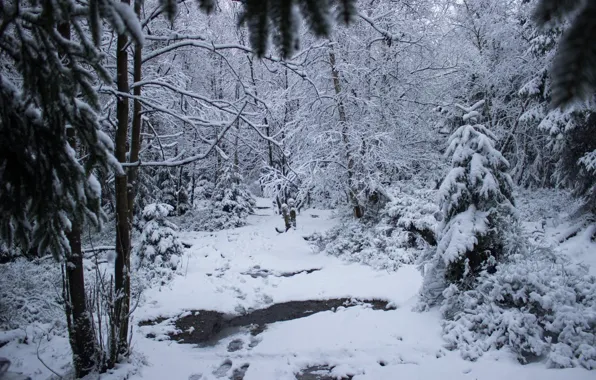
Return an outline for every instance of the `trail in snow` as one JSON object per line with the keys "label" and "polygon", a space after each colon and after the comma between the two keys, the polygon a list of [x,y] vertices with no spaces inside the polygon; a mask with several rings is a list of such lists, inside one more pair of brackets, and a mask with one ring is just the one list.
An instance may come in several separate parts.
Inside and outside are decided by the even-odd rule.
{"label": "trail in snow", "polygon": [[[476,362],[463,361],[458,351],[450,352],[443,348],[440,316],[438,310],[422,313],[412,312],[421,281],[420,273],[412,266],[404,266],[395,272],[377,271],[367,266],[316,253],[302,237],[315,232],[322,232],[335,224],[329,211],[309,210],[298,216],[298,228],[281,235],[274,230],[284,224],[281,217],[259,208],[246,227],[213,233],[195,232],[182,234],[183,240],[192,246],[186,250],[181,275],[168,285],[145,290],[139,309],[135,311],[131,361],[102,376],[102,380],[140,379],[149,380],[213,380],[218,379],[273,380],[296,379],[299,372],[310,372],[299,380],[317,379],[315,372],[327,372],[336,378],[352,376],[354,380],[407,379],[441,380],[462,379],[500,380],[504,378],[552,380],[592,379],[594,374],[582,368],[558,370],[547,369],[543,363],[518,364],[513,354],[505,350],[486,353]],[[327,300],[338,298],[378,299],[389,301],[395,310],[375,310],[367,305],[340,307],[291,320],[268,324],[265,329],[244,327],[225,330],[206,346],[175,343],[167,334],[175,331],[174,320],[195,310],[208,310],[233,316],[291,301]],[[0,332],[0,354],[13,360],[13,370],[26,373],[35,380],[46,380],[51,373],[37,358],[37,353],[53,369],[64,374],[72,361],[67,339],[64,335],[40,334],[53,328],[34,324],[24,330]],[[558,249],[596,267],[593,244],[582,233],[561,245]],[[536,229],[539,235],[551,240],[566,232],[568,225],[547,221],[546,226],[537,222],[526,223],[528,230]],[[156,325],[138,326],[139,322],[153,320],[159,317],[169,318]],[[259,207],[269,207],[269,200],[259,199]],[[36,331],[42,339],[32,337]],[[27,336],[28,342],[17,339]]]}
{"label": "trail in snow", "polygon": [[[165,340],[174,327],[167,322],[154,326],[142,326],[135,331],[133,344],[137,356],[144,356],[146,364],[131,379],[218,379],[273,380],[296,379],[296,374],[308,367],[325,366],[331,368],[331,375],[339,378],[350,375],[355,379],[501,379],[508,376],[517,379],[591,379],[594,375],[584,369],[548,370],[541,362],[522,366],[506,351],[488,353],[475,363],[462,360],[458,353],[443,349],[439,312],[416,313],[412,310],[421,281],[418,271],[412,266],[405,266],[396,272],[376,271],[364,265],[343,263],[340,259],[315,253],[302,237],[316,231],[320,232],[334,224],[328,211],[309,210],[298,216],[298,229],[279,235],[274,228],[283,224],[279,216],[268,214],[252,216],[250,225],[239,229],[209,233],[198,232],[184,234],[183,240],[192,244],[185,259],[184,274],[166,287],[150,289],[144,295],[144,302],[135,315],[136,321],[183,315],[190,310],[210,310],[237,315],[253,309],[262,309],[274,304],[290,301],[340,298],[383,299],[391,302],[397,309],[387,311],[358,306],[322,312],[302,318],[270,324],[264,331],[254,337],[248,329],[240,329],[209,346],[200,348]],[[270,204],[268,200],[258,200],[262,208]]]}

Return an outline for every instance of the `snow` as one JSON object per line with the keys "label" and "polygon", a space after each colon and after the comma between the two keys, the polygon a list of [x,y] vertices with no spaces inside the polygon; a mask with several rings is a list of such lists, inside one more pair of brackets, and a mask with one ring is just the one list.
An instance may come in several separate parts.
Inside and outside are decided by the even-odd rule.
{"label": "snow", "polygon": [[462,255],[468,251],[472,250],[477,243],[477,236],[486,234],[488,230],[487,212],[477,210],[474,205],[470,205],[466,211],[455,215],[451,221],[446,226],[437,249],[437,255],[443,258],[446,264],[452,263],[460,259]]}
{"label": "snow", "polygon": [[[249,363],[244,380],[294,379],[297,373],[309,366],[330,365],[334,376],[353,375],[355,380],[372,379],[467,379],[500,380],[504,377],[515,379],[593,379],[594,374],[582,368],[558,370],[548,369],[543,361],[520,366],[512,352],[506,350],[490,351],[473,362],[464,360],[458,351],[448,351],[442,338],[441,315],[437,309],[421,313],[413,311],[422,277],[413,265],[403,265],[396,271],[379,271],[358,263],[347,263],[335,257],[315,253],[303,236],[327,230],[337,222],[329,210],[307,210],[298,215],[297,229],[279,235],[273,228],[283,225],[281,217],[258,207],[270,207],[271,200],[257,199],[257,214],[250,217],[248,226],[216,232],[188,232],[180,234],[182,241],[192,245],[181,259],[182,273],[167,285],[145,290],[141,304],[134,314],[135,322],[161,317],[179,316],[197,308],[237,314],[239,310],[267,307],[271,304],[294,300],[315,300],[340,297],[375,298],[390,301],[396,306],[396,310],[378,310],[362,305],[314,314],[308,317],[270,324],[260,335],[252,336],[247,330],[240,329],[205,347],[160,340],[174,326],[162,324],[154,326],[138,326],[134,329],[132,343],[134,352],[130,363],[123,364],[101,379],[205,379],[229,378],[235,370]],[[70,356],[66,337],[53,335],[51,340],[42,339],[34,344],[23,344],[15,340],[0,348],[0,354],[13,360],[13,370],[28,373],[34,380],[46,378],[51,374],[36,358],[37,343],[41,342],[41,355],[57,372],[64,373]],[[269,276],[254,278],[246,273],[257,266],[271,271]],[[589,256],[589,244],[581,234],[574,239],[576,245],[586,244],[586,251],[580,254],[583,259]],[[243,342],[242,348],[234,352],[227,352],[228,343],[238,339]],[[272,275],[320,268],[312,273],[302,273],[287,277]],[[148,332],[156,332],[157,338],[146,338]]]}

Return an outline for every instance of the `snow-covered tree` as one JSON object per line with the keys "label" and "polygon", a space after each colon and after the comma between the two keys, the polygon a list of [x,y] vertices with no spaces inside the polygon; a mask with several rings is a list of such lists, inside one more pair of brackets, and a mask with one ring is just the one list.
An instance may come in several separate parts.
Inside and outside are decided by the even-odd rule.
{"label": "snow-covered tree", "polygon": [[183,247],[177,233],[178,227],[174,224],[167,220],[167,216],[174,210],[173,206],[162,203],[154,203],[146,206],[142,213],[143,218],[146,222],[140,237],[136,252],[139,267],[145,267],[155,271],[158,268],[162,268],[174,270],[178,268],[183,249]]}
{"label": "snow-covered tree", "polygon": [[[436,298],[448,283],[454,283],[463,288],[471,288],[477,275],[484,270],[494,270],[495,265],[508,254],[507,237],[511,232],[515,213],[512,192],[512,182],[508,172],[508,162],[495,147],[495,136],[481,124],[466,124],[457,129],[450,137],[446,154],[452,157],[452,168],[443,181],[439,189],[440,205],[443,215],[443,220],[439,230],[437,248],[429,270],[425,275],[425,288],[422,295],[429,300]],[[482,105],[480,103],[468,109],[463,121],[475,122],[479,116],[476,109]]]}
{"label": "snow-covered tree", "polygon": [[[529,42],[529,54],[536,69],[534,73],[521,88],[519,92],[526,100],[527,108],[519,119],[520,124],[531,126],[524,129],[525,133],[512,135],[511,140],[531,136],[534,145],[538,142],[541,148],[538,152],[539,159],[520,166],[520,170],[531,176],[532,180],[571,189],[576,196],[585,199],[580,212],[592,212],[596,210],[593,188],[596,184],[596,176],[589,160],[596,150],[596,141],[593,137],[596,126],[596,109],[593,102],[585,102],[582,106],[577,103],[575,107],[553,108],[551,102],[567,103],[584,91],[573,86],[589,85],[589,80],[585,80],[583,84],[573,84],[572,76],[578,74],[583,70],[590,71],[587,67],[582,66],[581,70],[575,70],[568,79],[562,77],[570,65],[560,63],[576,53],[570,52],[565,58],[560,52],[560,44],[569,44],[569,32],[577,34],[574,38],[582,38],[565,23],[546,22],[545,18],[554,17],[553,22],[562,16],[564,10],[553,8],[554,3],[549,6],[547,1],[540,1],[535,11],[534,18],[543,27],[538,28],[531,22],[526,22],[525,33]],[[563,49],[572,49],[568,45]]]}
{"label": "snow-covered tree", "polygon": [[254,207],[256,203],[254,198],[247,188],[243,181],[243,178],[234,164],[226,162],[221,169],[211,197],[210,213],[206,215],[208,219],[205,227],[209,230],[219,230],[244,226],[247,221],[247,217],[254,212]]}

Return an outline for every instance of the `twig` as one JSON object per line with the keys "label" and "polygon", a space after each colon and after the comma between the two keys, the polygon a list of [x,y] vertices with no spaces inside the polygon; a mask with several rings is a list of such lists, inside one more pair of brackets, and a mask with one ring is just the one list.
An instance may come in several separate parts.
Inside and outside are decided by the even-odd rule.
{"label": "twig", "polygon": [[37,357],[40,362],[51,372],[58,377],[58,378],[63,379],[63,376],[58,373],[51,368],[44,362],[40,356],[39,351],[42,340],[43,339],[40,339],[37,347],[36,354]]}

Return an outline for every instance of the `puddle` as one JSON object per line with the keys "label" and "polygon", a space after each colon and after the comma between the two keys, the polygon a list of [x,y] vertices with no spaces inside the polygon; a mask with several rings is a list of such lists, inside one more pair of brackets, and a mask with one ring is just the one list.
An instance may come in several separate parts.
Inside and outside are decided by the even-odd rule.
{"label": "puddle", "polygon": [[[180,343],[195,344],[214,344],[225,337],[235,334],[243,328],[249,328],[252,336],[258,335],[266,329],[266,325],[277,322],[292,320],[309,316],[323,311],[334,311],[340,307],[351,307],[359,305],[366,305],[375,310],[387,310],[396,309],[388,301],[380,300],[361,300],[346,298],[338,298],[340,299],[293,301],[275,304],[263,309],[250,310],[242,315],[228,315],[215,311],[201,310],[188,312],[173,322],[178,332],[169,335],[171,339]],[[166,321],[161,318],[153,321],[145,321],[138,324],[142,326],[154,325]]]}
{"label": "puddle", "polygon": [[266,278],[270,276],[281,277],[291,277],[300,274],[310,274],[317,271],[321,271],[321,268],[304,269],[302,270],[291,272],[277,272],[266,269],[259,268],[261,267],[257,265],[245,272],[242,272],[243,275],[249,275],[254,278],[260,278],[258,277]]}
{"label": "puddle", "polygon": [[[296,374],[296,380],[338,380],[338,376],[332,376],[331,373],[334,367],[332,367],[325,365],[319,365],[313,366],[303,369],[299,374]],[[354,376],[346,376],[340,378],[343,380],[351,380]]]}

